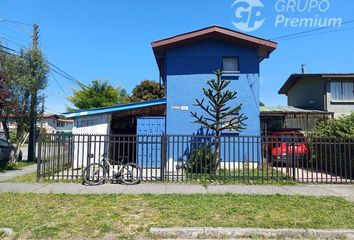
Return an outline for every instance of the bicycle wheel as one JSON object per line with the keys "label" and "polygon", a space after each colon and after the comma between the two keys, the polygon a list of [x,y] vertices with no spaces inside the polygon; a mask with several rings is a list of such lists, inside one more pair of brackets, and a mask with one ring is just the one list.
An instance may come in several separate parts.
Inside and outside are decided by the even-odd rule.
{"label": "bicycle wheel", "polygon": [[83,177],[84,182],[88,184],[89,185],[94,186],[102,184],[105,181],[106,177],[106,170],[101,164],[97,163],[93,163],[84,168]]}
{"label": "bicycle wheel", "polygon": [[141,180],[141,170],[140,166],[134,163],[128,163],[124,165],[122,170],[121,177],[122,182],[129,185],[138,184]]}

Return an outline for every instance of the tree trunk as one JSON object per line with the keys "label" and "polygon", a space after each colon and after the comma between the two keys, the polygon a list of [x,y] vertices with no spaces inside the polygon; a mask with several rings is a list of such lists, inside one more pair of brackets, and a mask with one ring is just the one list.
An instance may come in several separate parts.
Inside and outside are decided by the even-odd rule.
{"label": "tree trunk", "polygon": [[215,147],[216,159],[216,163],[215,170],[217,170],[220,164],[220,160],[221,162],[220,157],[220,133],[217,129],[215,136],[216,134],[215,143]]}
{"label": "tree trunk", "polygon": [[5,136],[7,140],[10,140],[10,134],[8,126],[6,120],[4,120],[3,119],[2,124],[4,130]]}

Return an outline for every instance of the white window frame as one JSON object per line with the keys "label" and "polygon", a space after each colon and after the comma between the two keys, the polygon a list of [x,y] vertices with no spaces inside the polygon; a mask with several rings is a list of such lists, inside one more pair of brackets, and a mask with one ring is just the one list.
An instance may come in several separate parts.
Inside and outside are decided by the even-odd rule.
{"label": "white window frame", "polygon": [[[331,101],[332,102],[354,102],[354,82],[352,81],[331,81],[330,83]],[[343,98],[345,94],[344,93],[345,88],[344,85],[349,83],[352,84],[352,91],[353,91],[352,95],[350,99],[345,99]],[[339,82],[340,86],[340,97],[338,98],[334,98],[334,86],[335,82],[337,85]]]}

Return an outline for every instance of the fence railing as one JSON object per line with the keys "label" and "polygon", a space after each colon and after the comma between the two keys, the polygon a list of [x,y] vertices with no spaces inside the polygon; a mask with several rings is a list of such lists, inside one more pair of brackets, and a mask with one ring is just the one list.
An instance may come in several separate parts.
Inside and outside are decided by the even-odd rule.
{"label": "fence railing", "polygon": [[[105,152],[110,159],[138,163],[142,169],[142,181],[205,181],[229,183],[239,182],[250,183],[294,182],[309,183],[354,183],[354,139],[334,138],[308,138],[293,136],[268,137],[252,136],[224,135],[217,141],[214,136],[168,135],[78,135],[56,134],[44,134],[39,137],[38,154],[38,165],[37,178],[63,180],[81,179],[83,170],[88,164],[100,161]],[[219,143],[220,156],[216,155],[217,142]]]}

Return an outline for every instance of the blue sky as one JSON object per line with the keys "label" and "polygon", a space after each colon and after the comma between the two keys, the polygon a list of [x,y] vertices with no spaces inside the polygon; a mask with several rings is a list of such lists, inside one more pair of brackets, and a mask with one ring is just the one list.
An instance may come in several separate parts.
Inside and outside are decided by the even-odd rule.
{"label": "blue sky", "polygon": [[[96,78],[106,79],[115,86],[121,85],[130,92],[134,86],[144,79],[158,80],[158,71],[150,44],[152,41],[212,25],[218,25],[237,30],[232,23],[235,19],[235,9],[231,7],[235,0],[141,0],[117,1],[79,0],[73,1],[65,0],[39,1],[0,0],[0,18],[38,24],[40,31],[40,46],[49,60],[76,78],[87,84]],[[268,105],[286,105],[286,98],[276,93],[291,73],[299,73],[302,63],[306,64],[307,73],[326,72],[354,72],[354,22],[339,28],[333,28],[314,33],[304,37],[295,37],[278,40],[278,47],[269,58],[261,62],[261,100]],[[280,13],[275,10],[276,0],[261,0],[265,6],[260,10],[265,23],[258,29],[248,33],[267,39],[288,34],[315,29],[310,27],[296,27],[274,26],[277,15],[281,14],[287,17],[313,17],[317,15],[322,18],[339,17],[344,21],[353,20],[354,0],[328,0],[329,6],[324,13],[319,8],[304,12],[299,11]],[[65,105],[71,105],[64,96],[72,94],[72,89],[78,86],[55,74],[57,80],[64,90],[64,94],[50,74],[49,85],[45,91],[47,112],[65,112]],[[19,49],[18,45],[1,38],[5,37],[13,42],[26,46],[31,45],[30,27],[20,26],[5,22],[0,22],[0,40],[9,47]],[[310,0],[296,0],[302,7]]]}

